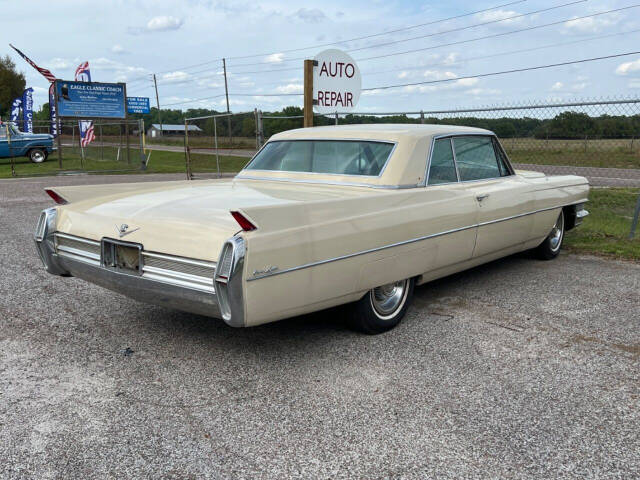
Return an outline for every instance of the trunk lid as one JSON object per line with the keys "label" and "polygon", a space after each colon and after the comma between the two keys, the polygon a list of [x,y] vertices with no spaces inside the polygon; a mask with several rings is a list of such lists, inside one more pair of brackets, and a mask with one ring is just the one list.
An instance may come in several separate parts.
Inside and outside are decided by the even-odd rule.
{"label": "trunk lid", "polygon": [[[194,181],[184,182],[138,183],[134,189],[131,184],[97,186],[91,198],[91,187],[64,187],[51,189],[73,202],[59,207],[57,231],[95,240],[105,237],[142,244],[144,250],[212,261],[217,261],[223,242],[241,229],[229,211],[279,206],[295,203],[326,200],[365,194],[364,188],[334,187],[249,181]],[[123,224],[128,225],[128,233],[120,237],[119,230]]]}

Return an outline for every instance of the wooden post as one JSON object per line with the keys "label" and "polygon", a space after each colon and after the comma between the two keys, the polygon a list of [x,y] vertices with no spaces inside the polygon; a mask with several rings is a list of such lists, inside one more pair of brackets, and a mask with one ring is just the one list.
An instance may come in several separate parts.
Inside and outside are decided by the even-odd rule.
{"label": "wooden post", "polygon": [[304,60],[304,103],[303,105],[304,121],[303,127],[313,127],[313,74],[314,60]]}

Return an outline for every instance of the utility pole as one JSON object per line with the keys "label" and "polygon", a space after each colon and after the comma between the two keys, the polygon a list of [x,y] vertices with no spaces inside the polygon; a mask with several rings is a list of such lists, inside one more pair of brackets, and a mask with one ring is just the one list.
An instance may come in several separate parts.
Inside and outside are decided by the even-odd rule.
{"label": "utility pole", "polygon": [[[223,68],[225,88],[226,103],[227,109],[227,113],[229,114],[230,112],[229,100],[228,89],[227,77],[226,66],[226,59],[224,58],[222,59],[223,63]],[[231,115],[227,116],[228,120],[228,133],[230,142],[231,144]]]}
{"label": "utility pole", "polygon": [[160,126],[160,136],[162,136],[163,132],[162,120],[161,116],[161,112],[160,108],[158,91],[157,82],[155,72],[153,75],[153,80],[155,88],[156,97],[158,113],[159,120]]}
{"label": "utility pole", "polygon": [[315,60],[304,60],[304,99],[303,108],[304,120],[303,127],[313,127],[313,71]]}

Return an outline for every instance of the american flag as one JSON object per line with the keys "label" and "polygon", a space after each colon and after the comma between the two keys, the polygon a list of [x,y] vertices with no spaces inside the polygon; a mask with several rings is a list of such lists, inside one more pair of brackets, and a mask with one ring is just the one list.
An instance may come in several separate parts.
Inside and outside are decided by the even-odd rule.
{"label": "american flag", "polygon": [[28,63],[40,73],[50,82],[53,83],[57,78],[47,69],[38,66],[22,52],[10,43],[10,47],[12,48]]}
{"label": "american flag", "polygon": [[[79,122],[80,132],[80,143],[82,147],[87,147],[91,142],[95,140],[94,126],[92,121],[86,120],[82,120]],[[91,78],[88,61],[85,61],[78,66],[75,72],[75,81],[90,82]]]}

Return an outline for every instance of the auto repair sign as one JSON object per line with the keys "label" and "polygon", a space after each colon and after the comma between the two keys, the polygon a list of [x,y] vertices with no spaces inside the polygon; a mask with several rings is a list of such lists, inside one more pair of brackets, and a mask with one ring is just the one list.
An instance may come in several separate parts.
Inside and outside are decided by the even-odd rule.
{"label": "auto repair sign", "polygon": [[361,74],[355,61],[345,52],[335,49],[328,49],[316,55],[314,59],[318,64],[314,66],[313,85],[314,109],[317,113],[329,113],[353,111],[359,99],[361,91]]}

